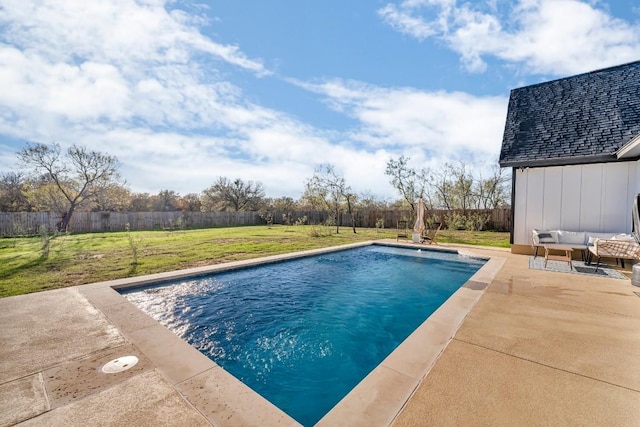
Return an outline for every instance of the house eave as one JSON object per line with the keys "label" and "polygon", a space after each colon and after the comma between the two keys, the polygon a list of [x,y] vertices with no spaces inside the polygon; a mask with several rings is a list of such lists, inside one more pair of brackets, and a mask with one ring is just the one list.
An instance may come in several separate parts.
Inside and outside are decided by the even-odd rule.
{"label": "house eave", "polygon": [[640,157],[640,133],[616,151],[615,155],[617,159],[629,159],[636,158]]}
{"label": "house eave", "polygon": [[521,167],[534,167],[557,166],[574,165],[600,163],[605,163],[621,161],[626,161],[633,160],[629,158],[619,159],[614,155],[610,154],[602,154],[604,155],[590,156],[584,156],[562,157],[534,160],[518,161],[520,160],[506,161],[502,161],[499,163],[501,167],[512,167],[516,168]]}

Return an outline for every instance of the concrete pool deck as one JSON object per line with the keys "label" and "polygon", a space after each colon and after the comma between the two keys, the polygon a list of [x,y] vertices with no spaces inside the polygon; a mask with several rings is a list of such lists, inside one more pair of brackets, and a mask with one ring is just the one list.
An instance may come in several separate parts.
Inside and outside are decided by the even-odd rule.
{"label": "concrete pool deck", "polygon": [[[510,254],[508,250],[452,245],[438,246],[492,259],[492,267],[466,285],[456,300],[412,336],[405,353],[393,354],[365,380],[371,386],[358,389],[347,403],[342,402],[320,422],[329,425],[612,425],[640,425],[640,290],[629,281],[528,269],[528,256]],[[294,421],[125,300],[110,286],[130,283],[129,279],[0,299],[0,426],[11,425],[234,425],[296,425]],[[99,369],[111,359],[134,354],[140,361],[132,368],[119,374],[103,374]],[[169,275],[154,275],[154,280]]]}

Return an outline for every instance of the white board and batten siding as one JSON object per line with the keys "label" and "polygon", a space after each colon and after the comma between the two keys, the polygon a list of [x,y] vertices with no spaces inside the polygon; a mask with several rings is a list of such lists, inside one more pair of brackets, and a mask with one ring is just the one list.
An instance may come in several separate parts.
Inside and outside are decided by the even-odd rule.
{"label": "white board and batten siding", "polygon": [[640,161],[607,163],[516,169],[514,212],[514,245],[530,245],[531,233],[532,229],[560,229],[570,231],[580,231],[626,233],[631,233],[631,216],[633,197],[640,192]]}

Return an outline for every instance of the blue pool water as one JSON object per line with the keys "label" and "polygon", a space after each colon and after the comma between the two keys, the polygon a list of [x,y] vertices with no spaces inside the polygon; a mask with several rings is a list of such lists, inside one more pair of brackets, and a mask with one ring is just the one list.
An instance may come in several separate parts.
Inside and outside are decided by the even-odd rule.
{"label": "blue pool water", "polygon": [[128,299],[267,399],[304,425],[313,425],[389,354],[434,311],[481,267],[486,261],[448,253],[373,245],[365,247],[172,282],[153,287],[137,288],[121,291]]}

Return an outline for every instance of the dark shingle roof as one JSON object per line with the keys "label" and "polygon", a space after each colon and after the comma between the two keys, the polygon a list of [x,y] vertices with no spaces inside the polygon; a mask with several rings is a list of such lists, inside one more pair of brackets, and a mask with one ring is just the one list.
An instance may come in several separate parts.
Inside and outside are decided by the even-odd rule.
{"label": "dark shingle roof", "polygon": [[542,166],[617,161],[614,152],[640,133],[640,61],[543,83],[519,88],[511,91],[500,159],[500,166]]}

